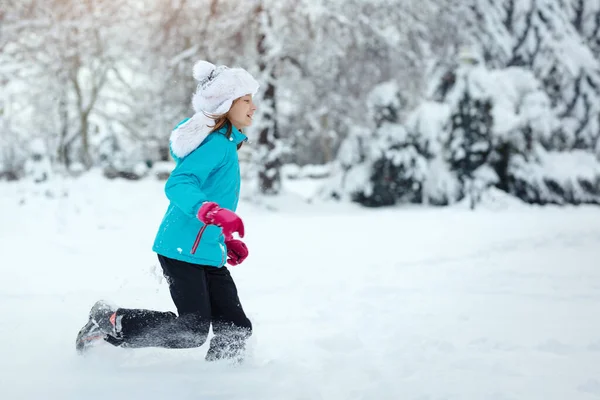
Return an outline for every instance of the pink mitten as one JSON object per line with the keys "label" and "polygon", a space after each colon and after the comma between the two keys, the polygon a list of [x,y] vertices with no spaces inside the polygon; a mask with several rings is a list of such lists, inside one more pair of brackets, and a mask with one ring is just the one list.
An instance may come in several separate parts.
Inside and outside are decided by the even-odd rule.
{"label": "pink mitten", "polygon": [[241,264],[247,257],[249,253],[246,245],[240,240],[232,239],[225,242],[228,251],[227,254],[228,255],[227,262],[233,266]]}
{"label": "pink mitten", "polygon": [[234,232],[238,232],[241,238],[244,236],[244,226],[240,217],[231,210],[220,208],[216,202],[205,202],[200,208],[197,214],[197,218],[204,223],[214,225],[221,227],[225,238],[231,238]]}

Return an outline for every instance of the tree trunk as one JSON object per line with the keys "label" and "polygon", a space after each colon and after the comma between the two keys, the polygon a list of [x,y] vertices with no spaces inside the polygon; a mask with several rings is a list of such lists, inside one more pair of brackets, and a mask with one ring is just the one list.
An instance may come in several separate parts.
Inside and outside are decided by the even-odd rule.
{"label": "tree trunk", "polygon": [[[279,139],[277,123],[277,112],[275,94],[276,96],[275,78],[272,66],[268,65],[266,61],[267,54],[267,50],[265,42],[266,37],[263,29],[260,35],[257,46],[260,62],[259,66],[261,74],[268,76],[268,81],[265,93],[263,99],[264,117],[263,126],[259,134],[258,143],[261,148],[261,163],[258,174],[260,191],[264,194],[274,195],[279,193],[281,184],[281,177],[280,173],[281,161],[280,155],[278,150],[277,141]],[[257,11],[258,16],[263,11],[261,6]]]}
{"label": "tree trunk", "polygon": [[275,118],[275,101],[274,96],[275,92],[275,88],[273,84],[269,83],[263,99],[264,105],[270,109],[264,116],[265,121],[265,125],[260,132],[258,142],[262,148],[263,154],[262,164],[259,169],[259,182],[262,194],[278,194],[281,182],[280,170],[281,164],[280,156],[276,149],[276,140],[278,139],[277,130],[277,124]]}
{"label": "tree trunk", "polygon": [[57,151],[57,157],[59,164],[63,165],[68,169],[70,165],[70,160],[68,152],[68,145],[67,141],[68,131],[68,108],[67,104],[66,93],[62,91],[58,106],[58,110],[60,118],[60,136]]}
{"label": "tree trunk", "polygon": [[92,162],[89,150],[89,112],[85,111],[80,112],[80,130],[82,149],[81,160],[84,165],[87,169],[91,168]]}

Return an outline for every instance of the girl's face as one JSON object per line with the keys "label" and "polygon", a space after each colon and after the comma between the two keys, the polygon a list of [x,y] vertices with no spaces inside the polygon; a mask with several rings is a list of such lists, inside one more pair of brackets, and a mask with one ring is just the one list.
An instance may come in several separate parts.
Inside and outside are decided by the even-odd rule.
{"label": "girl's face", "polygon": [[228,113],[228,117],[231,123],[239,130],[249,126],[252,124],[253,115],[257,108],[253,102],[252,95],[246,95],[239,98],[234,101],[232,106]]}

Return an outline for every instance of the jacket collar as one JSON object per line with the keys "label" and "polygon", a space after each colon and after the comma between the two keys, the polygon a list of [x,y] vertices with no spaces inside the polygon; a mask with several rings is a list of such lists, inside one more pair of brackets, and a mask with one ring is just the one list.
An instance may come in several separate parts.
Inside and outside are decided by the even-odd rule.
{"label": "jacket collar", "polygon": [[[234,126],[232,126],[232,130],[230,138],[230,141],[235,142],[236,146],[248,140],[247,136],[244,134]],[[227,130],[227,128],[226,127],[219,129],[219,133],[226,134]]]}

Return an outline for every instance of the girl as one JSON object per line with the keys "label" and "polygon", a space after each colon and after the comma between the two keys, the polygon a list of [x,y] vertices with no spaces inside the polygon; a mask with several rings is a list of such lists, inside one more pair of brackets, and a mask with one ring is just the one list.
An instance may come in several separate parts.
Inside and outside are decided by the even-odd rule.
{"label": "girl", "polygon": [[235,284],[225,264],[238,265],[248,256],[248,249],[242,240],[234,238],[235,232],[244,237],[244,224],[235,212],[238,202],[240,186],[240,173],[237,151],[247,138],[240,130],[251,125],[256,108],[252,99],[260,86],[247,71],[240,68],[217,67],[207,61],[200,61],[194,65],[193,76],[199,82],[192,100],[195,116],[180,123],[171,134],[170,147],[176,165],[165,185],[165,193],[170,202],[156,236],[153,249],[157,254],[178,314],[141,309],[114,308],[100,300],[91,309],[88,323],[79,331],[75,347],[81,352],[100,339],[120,347],[151,347],[184,348],[199,347],[205,343],[211,323],[214,333],[206,357],[209,361],[223,359],[242,360],[246,341],[252,332],[252,325],[242,309]]}

